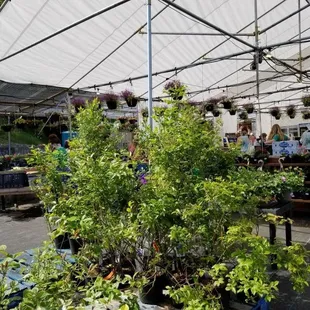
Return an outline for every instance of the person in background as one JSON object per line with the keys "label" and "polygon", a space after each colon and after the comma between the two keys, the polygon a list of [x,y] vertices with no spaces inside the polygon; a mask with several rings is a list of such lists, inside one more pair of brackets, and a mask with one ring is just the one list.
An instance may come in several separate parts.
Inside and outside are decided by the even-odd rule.
{"label": "person in background", "polygon": [[301,144],[302,142],[302,147],[308,151],[309,153],[310,149],[310,125],[307,130],[308,131],[305,131],[302,135],[300,139]]}
{"label": "person in background", "polygon": [[237,143],[237,144],[241,145],[241,152],[245,153],[248,152],[250,144],[250,141],[248,136],[248,132],[247,128],[243,128],[241,132],[241,136],[238,138]]}
{"label": "person in background", "polygon": [[257,140],[255,144],[255,146],[261,146],[263,143],[263,147],[266,142],[267,135],[266,133],[262,133]]}
{"label": "person in background", "polygon": [[48,138],[49,146],[51,150],[57,159],[58,159],[60,167],[65,167],[67,163],[67,151],[63,146],[62,148],[60,140],[56,134],[50,134]]}
{"label": "person in background", "polygon": [[267,139],[266,143],[268,144],[272,144],[272,142],[276,142],[285,141],[289,140],[288,136],[285,135],[278,124],[274,124],[272,127]]}

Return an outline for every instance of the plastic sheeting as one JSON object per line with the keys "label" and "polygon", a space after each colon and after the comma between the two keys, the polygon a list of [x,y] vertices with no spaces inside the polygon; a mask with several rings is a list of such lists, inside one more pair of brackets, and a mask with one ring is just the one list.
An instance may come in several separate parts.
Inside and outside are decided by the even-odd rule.
{"label": "plastic sheeting", "polygon": [[[17,83],[32,83],[62,87],[69,87],[82,77],[89,70],[105,58],[146,22],[146,0],[132,0],[127,3],[63,33],[31,49],[0,63],[0,80]],[[12,0],[6,4],[0,14],[0,57],[2,58],[74,22],[116,2],[107,0],[52,0]],[[189,64],[198,60],[204,60],[202,56],[214,58],[240,52],[250,48],[245,45],[226,36],[153,35],[153,71],[156,72]],[[113,85],[114,81],[147,74],[146,35],[138,33],[77,84],[74,88],[79,88],[112,82],[113,90],[117,92],[127,88],[133,90],[138,96],[147,94],[147,79]],[[224,88],[227,85],[255,80],[255,72],[249,71],[251,60],[239,60],[235,58],[185,70],[177,74],[177,78],[188,85],[190,91],[196,91],[210,87],[214,90],[203,92],[192,99],[203,100],[224,92],[230,96],[250,96],[255,94],[255,82],[242,86]],[[175,0],[176,3],[197,15],[231,33],[250,33],[254,33],[254,1],[244,0],[219,0],[215,1],[195,0]],[[153,17],[163,9],[164,10],[152,21],[153,32],[218,33],[192,18],[170,7],[164,9],[166,4],[159,0],[152,0]],[[259,26],[261,30],[289,15],[298,8],[298,0],[258,1]],[[269,30],[260,36],[260,45],[264,46],[298,38],[299,26],[297,14]],[[293,80],[294,84],[298,79],[294,76],[279,77],[276,81],[261,82],[261,92],[291,87]],[[284,59],[299,59],[299,46],[297,44],[277,48],[270,53],[274,56]],[[261,79],[274,76],[283,71],[290,72],[285,67],[276,66],[271,61],[262,63],[261,69],[275,72],[261,73]],[[154,97],[161,96],[163,84],[156,86],[172,76],[175,72],[167,74],[160,74],[154,77]],[[310,35],[309,25],[310,11],[308,7],[301,12],[302,38]],[[301,97],[301,90],[292,96],[293,93],[279,93],[263,97],[264,101]],[[310,43],[302,44],[303,57],[309,55]],[[239,37],[250,44],[255,44],[253,36]],[[238,59],[252,59],[253,55],[245,54]],[[110,90],[110,86],[100,87],[100,92]],[[309,68],[309,61],[304,61],[303,70]],[[298,61],[288,63],[299,68]],[[307,1],[301,1],[301,6],[307,5]],[[241,99],[240,103],[246,102],[246,100]]]}

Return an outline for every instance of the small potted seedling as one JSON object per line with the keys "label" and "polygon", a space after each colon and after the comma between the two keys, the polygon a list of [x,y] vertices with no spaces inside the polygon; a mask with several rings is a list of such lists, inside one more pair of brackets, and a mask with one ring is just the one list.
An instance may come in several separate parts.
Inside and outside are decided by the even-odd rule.
{"label": "small potted seedling", "polygon": [[103,95],[99,97],[100,101],[105,101],[107,105],[108,109],[113,110],[117,109],[119,98],[119,96],[113,92],[109,92],[104,94]]}
{"label": "small potted seedling", "polygon": [[233,104],[232,103],[231,109],[230,107],[229,112],[231,116],[236,115],[237,110],[237,106]]}
{"label": "small potted seedling", "polygon": [[306,95],[302,97],[302,102],[305,107],[306,107],[310,106],[310,95]]}
{"label": "small potted seedling", "polygon": [[288,116],[292,119],[294,119],[296,114],[296,107],[295,109],[294,105],[290,105],[287,109],[286,111]]}
{"label": "small potted seedling", "polygon": [[182,100],[184,96],[186,93],[186,87],[181,81],[177,80],[171,80],[166,83],[164,87],[164,92],[165,92],[170,95],[173,100]]}
{"label": "small potted seedling", "polygon": [[254,105],[251,103],[247,104],[246,105],[245,103],[244,108],[248,114],[250,114],[254,112]]}
{"label": "small potted seedling", "polygon": [[129,108],[130,107],[134,107],[136,106],[138,102],[138,98],[136,97],[132,91],[128,90],[125,90],[121,92],[121,96],[126,102]]}
{"label": "small potted seedling", "polygon": [[239,118],[243,120],[247,120],[248,118],[248,113],[246,111],[242,111],[239,115]]}

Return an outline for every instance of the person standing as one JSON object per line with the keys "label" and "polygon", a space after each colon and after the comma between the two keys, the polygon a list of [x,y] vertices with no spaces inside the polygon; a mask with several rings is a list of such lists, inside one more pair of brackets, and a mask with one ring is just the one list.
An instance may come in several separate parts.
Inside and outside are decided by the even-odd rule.
{"label": "person standing", "polygon": [[266,143],[268,144],[272,144],[272,142],[288,141],[289,139],[289,137],[285,135],[278,124],[274,124],[272,127],[267,139]]}
{"label": "person standing", "polygon": [[241,136],[238,138],[237,142],[240,146],[241,144],[241,152],[246,153],[248,152],[250,144],[250,141],[248,136],[248,132],[246,128],[243,128],[241,132]]}

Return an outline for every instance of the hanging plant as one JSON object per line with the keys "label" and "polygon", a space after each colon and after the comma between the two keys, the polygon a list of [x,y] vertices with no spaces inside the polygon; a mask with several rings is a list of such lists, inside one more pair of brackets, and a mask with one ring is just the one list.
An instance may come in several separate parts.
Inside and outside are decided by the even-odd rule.
{"label": "hanging plant", "polygon": [[60,115],[57,113],[53,113],[51,117],[50,118],[50,122],[53,123],[59,122],[60,118]]}
{"label": "hanging plant", "polygon": [[24,129],[26,127],[27,121],[21,117],[20,117],[15,120],[14,121],[15,126],[19,129]]}
{"label": "hanging plant", "polygon": [[101,101],[105,101],[107,105],[108,109],[113,110],[115,110],[117,108],[119,99],[119,96],[113,92],[109,92],[104,94],[98,99]]}
{"label": "hanging plant", "polygon": [[280,115],[281,115],[279,107],[274,107],[270,109],[269,112],[272,116],[276,118]]}
{"label": "hanging plant", "polygon": [[215,117],[219,117],[221,113],[220,114],[220,110],[216,109],[215,108],[212,112],[213,116]]}
{"label": "hanging plant", "polygon": [[165,92],[169,95],[170,95],[173,100],[182,100],[184,96],[186,93],[187,88],[186,87],[181,81],[177,80],[171,80],[166,83],[164,87],[164,92]]}
{"label": "hanging plant", "polygon": [[2,125],[1,128],[4,132],[10,132],[14,127],[14,125],[12,124],[5,124],[7,125]]}
{"label": "hanging plant", "polygon": [[128,90],[125,90],[121,92],[121,96],[126,102],[129,108],[130,107],[134,107],[136,106],[138,102],[138,98],[136,97],[132,91]]}
{"label": "hanging plant", "polygon": [[144,108],[144,110],[143,108],[141,112],[143,117],[146,118],[148,117],[148,109]]}
{"label": "hanging plant", "polygon": [[242,111],[239,115],[239,118],[243,120],[247,120],[248,118],[248,113],[246,111]]}
{"label": "hanging plant", "polygon": [[230,110],[233,104],[234,100],[230,98],[224,98],[222,101],[222,102],[224,109]]}
{"label": "hanging plant", "polygon": [[76,112],[78,113],[81,108],[85,108],[85,100],[83,98],[75,97],[77,98],[73,98],[71,102],[72,106],[74,106]]}
{"label": "hanging plant", "polygon": [[310,119],[310,111],[303,111],[302,114],[303,119],[308,120],[306,119]]}
{"label": "hanging plant", "polygon": [[231,116],[236,115],[237,109],[237,108],[233,103],[231,107],[229,110],[229,112]]}
{"label": "hanging plant", "polygon": [[294,119],[296,114],[296,110],[294,106],[295,105],[290,105],[287,109],[286,111],[288,116],[292,119]]}
{"label": "hanging plant", "polygon": [[310,105],[310,95],[306,95],[302,97],[302,102],[305,107],[309,107]]}
{"label": "hanging plant", "polygon": [[130,124],[133,125],[137,123],[137,119],[135,118],[130,118],[128,119]]}
{"label": "hanging plant", "polygon": [[127,117],[126,117],[122,116],[124,117],[119,117],[118,120],[119,120],[121,124],[125,124],[127,121],[128,120]]}
{"label": "hanging plant", "polygon": [[247,104],[246,105],[245,103],[244,108],[248,114],[250,114],[254,112],[254,105],[251,103]]}
{"label": "hanging plant", "polygon": [[216,107],[217,105],[220,101],[220,99],[216,98],[211,98],[207,100],[206,105],[206,111],[212,112]]}

